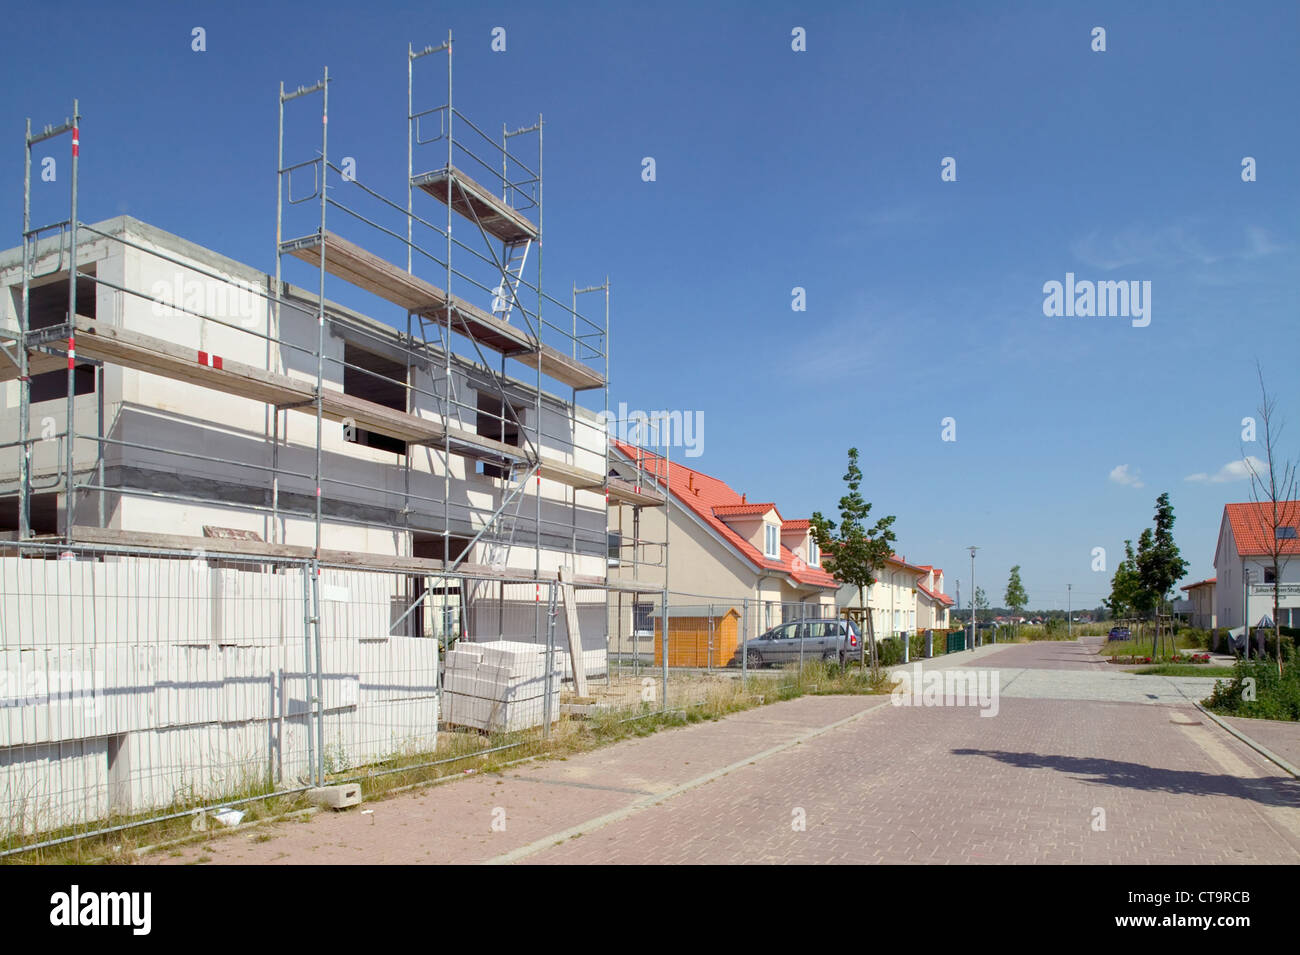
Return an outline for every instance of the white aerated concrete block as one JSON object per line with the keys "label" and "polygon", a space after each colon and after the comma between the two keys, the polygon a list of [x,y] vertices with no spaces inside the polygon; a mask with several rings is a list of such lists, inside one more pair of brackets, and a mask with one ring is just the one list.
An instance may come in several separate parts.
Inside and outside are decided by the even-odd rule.
{"label": "white aerated concrete block", "polygon": [[339,810],[361,804],[361,788],[359,784],[352,783],[341,785],[310,788],[306,794],[308,799],[314,804],[335,810]]}

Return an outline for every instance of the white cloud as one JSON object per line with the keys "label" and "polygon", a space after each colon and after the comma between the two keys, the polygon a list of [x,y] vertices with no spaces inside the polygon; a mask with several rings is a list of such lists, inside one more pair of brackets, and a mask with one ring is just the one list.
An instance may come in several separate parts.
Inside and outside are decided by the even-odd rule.
{"label": "white cloud", "polygon": [[1247,262],[1286,251],[1288,247],[1277,241],[1267,229],[1252,225],[1240,230],[1214,230],[1215,239],[1208,243],[1201,238],[1202,233],[1212,232],[1202,223],[1177,223],[1159,227],[1136,224],[1111,232],[1093,231],[1070,244],[1072,253],[1089,267],[1108,270],[1139,265],[1159,267],[1206,266],[1235,261]]}
{"label": "white cloud", "polygon": [[1198,483],[1225,483],[1249,479],[1252,467],[1256,473],[1262,474],[1266,468],[1265,462],[1255,456],[1251,455],[1243,459],[1231,461],[1220,468],[1215,474],[1211,475],[1204,472],[1199,472],[1185,477],[1186,481]]}
{"label": "white cloud", "polygon": [[1121,464],[1112,469],[1109,475],[1109,481],[1125,486],[1130,486],[1136,488],[1143,488],[1145,483],[1141,480],[1136,468],[1131,472],[1129,464]]}

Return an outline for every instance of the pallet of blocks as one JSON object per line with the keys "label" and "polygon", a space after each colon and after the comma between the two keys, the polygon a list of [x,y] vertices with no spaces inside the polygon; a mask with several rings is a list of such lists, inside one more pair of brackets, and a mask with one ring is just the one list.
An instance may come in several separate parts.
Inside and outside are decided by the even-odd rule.
{"label": "pallet of blocks", "polygon": [[[515,731],[540,725],[546,720],[546,648],[538,644],[500,640],[481,643],[461,642],[446,654],[443,699],[443,718],[446,723],[490,731]],[[556,652],[549,682],[551,693],[550,716],[553,723],[558,717],[562,673]]]}

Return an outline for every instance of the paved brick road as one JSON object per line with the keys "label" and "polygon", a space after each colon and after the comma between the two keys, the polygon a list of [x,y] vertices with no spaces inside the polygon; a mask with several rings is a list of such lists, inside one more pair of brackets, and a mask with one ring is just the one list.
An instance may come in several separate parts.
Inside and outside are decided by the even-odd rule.
{"label": "paved brick road", "polygon": [[[626,743],[563,761],[530,764],[497,777],[477,777],[373,803],[373,818],[350,812],[277,827],[268,842],[241,835],[212,841],[171,861],[339,863],[517,861],[536,863],[871,862],[1073,862],[1294,863],[1300,860],[1300,783],[1201,715],[1174,690],[1147,693],[1152,684],[1076,656],[1077,645],[1043,644],[980,649],[977,666],[1011,665],[1000,673],[1013,690],[1002,697],[997,717],[981,717],[974,707],[894,707],[878,698],[805,698]],[[1019,680],[1040,681],[1043,692],[1015,695]],[[493,808],[505,809],[506,832],[491,831]],[[1045,669],[1043,660],[1061,661],[1062,669]],[[965,665],[956,657],[941,662],[944,667]],[[1079,697],[1090,684],[1097,699]]]}

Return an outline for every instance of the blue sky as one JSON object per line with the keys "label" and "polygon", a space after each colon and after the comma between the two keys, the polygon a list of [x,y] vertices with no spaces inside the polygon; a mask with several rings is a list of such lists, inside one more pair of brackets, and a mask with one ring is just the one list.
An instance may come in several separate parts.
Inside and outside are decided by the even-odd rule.
{"label": "blue sky", "polygon": [[[896,514],[902,554],[969,577],[968,544],[980,545],[976,577],[999,601],[1010,565],[1019,563],[1032,606],[1064,606],[1069,581],[1078,607],[1099,603],[1127,537],[1137,539],[1161,490],[1171,492],[1190,578],[1209,576],[1222,504],[1248,498],[1246,482],[1208,479],[1240,456],[1241,419],[1258,405],[1257,358],[1288,422],[1283,449],[1300,455],[1300,389],[1293,372],[1300,304],[1300,182],[1297,178],[1300,6],[1293,3],[1054,3],[708,4],[334,4],[265,9],[253,4],[48,4],[11,11],[11,33],[23,42],[0,62],[10,146],[0,160],[0,213],[19,242],[22,120],[59,123],[79,96],[82,110],[81,219],[92,222],[125,212],[257,267],[273,268],[276,92],[331,72],[331,157],[355,156],[360,179],[400,200],[405,169],[405,50],[456,36],[456,106],[486,130],[545,118],[545,284],[553,295],[610,276],[613,286],[612,403],[704,413],[704,456],[688,461],[792,516],[836,509],[847,447],[862,449],[866,494],[878,514]],[[1043,283],[1076,278],[1151,282],[1151,325],[1139,329],[1123,318],[1044,317]],[[37,187],[35,219],[58,217],[65,192]],[[940,160],[955,157],[957,181],[940,182]],[[494,26],[506,28],[507,52],[489,50]],[[1090,570],[1095,546],[1107,548],[1107,573]],[[791,312],[793,287],[807,289],[807,311]],[[206,29],[207,52],[191,51],[192,27]],[[1256,158],[1257,182],[1241,181],[1244,156]],[[806,29],[807,52],[791,51],[793,27]],[[1106,28],[1106,52],[1090,50],[1094,26]],[[955,418],[957,441],[941,441],[941,419]],[[655,157],[657,181],[641,181],[644,156]]]}

